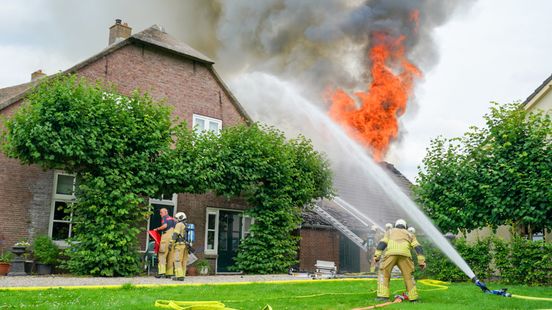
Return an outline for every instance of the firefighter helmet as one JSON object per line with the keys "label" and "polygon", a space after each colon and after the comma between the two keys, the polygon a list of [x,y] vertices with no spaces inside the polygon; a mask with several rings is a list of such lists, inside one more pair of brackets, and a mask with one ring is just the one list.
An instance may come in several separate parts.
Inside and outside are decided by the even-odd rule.
{"label": "firefighter helmet", "polygon": [[187,218],[186,214],[183,212],[178,212],[177,214],[176,212],[175,219],[180,222],[181,222],[186,220]]}
{"label": "firefighter helmet", "polygon": [[410,227],[406,230],[409,230],[407,231],[413,234],[417,233],[416,232],[415,228],[414,227]]}
{"label": "firefighter helmet", "polygon": [[407,228],[406,221],[403,219],[398,219],[395,224],[395,226],[397,229],[400,225],[401,227],[406,229]]}

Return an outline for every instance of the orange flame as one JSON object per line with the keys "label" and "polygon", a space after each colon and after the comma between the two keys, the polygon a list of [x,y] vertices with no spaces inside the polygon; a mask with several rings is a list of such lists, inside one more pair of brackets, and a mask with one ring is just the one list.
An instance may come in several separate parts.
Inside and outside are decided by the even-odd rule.
{"label": "orange flame", "polygon": [[330,116],[347,129],[352,136],[363,144],[372,149],[374,160],[381,161],[387,150],[391,141],[397,137],[398,131],[398,122],[397,118],[405,112],[409,96],[412,90],[414,79],[421,76],[421,71],[406,58],[404,47],[405,36],[395,38],[383,32],[374,32],[372,36],[372,45],[369,55],[371,62],[370,69],[372,80],[368,86],[368,90],[355,93],[354,95],[358,100],[348,94],[344,90],[337,88],[330,96],[332,104],[329,111]]}

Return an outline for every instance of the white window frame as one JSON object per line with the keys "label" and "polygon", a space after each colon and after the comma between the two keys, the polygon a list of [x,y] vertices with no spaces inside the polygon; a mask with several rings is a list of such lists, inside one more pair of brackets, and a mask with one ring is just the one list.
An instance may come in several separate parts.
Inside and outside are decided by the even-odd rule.
{"label": "white window frame", "polygon": [[[219,220],[219,211],[229,211],[238,213],[242,213],[241,214],[243,218],[251,218],[250,228],[254,223],[256,219],[244,214],[246,213],[242,210],[229,209],[221,208],[215,208],[207,207],[206,210],[205,228],[204,245],[204,253],[207,255],[218,255],[218,246],[219,224],[218,226]],[[209,219],[209,214],[215,214],[214,245],[214,249],[208,249],[208,232],[213,230],[208,229],[209,225],[208,221]],[[250,230],[245,231],[245,221],[242,220],[241,227],[241,234],[240,238],[243,240],[248,233],[249,235]]]}
{"label": "white window frame", "polygon": [[[54,170],[54,176],[52,193],[51,210],[50,214],[49,223],[48,236],[53,239],[53,230],[54,222],[65,223],[69,223],[69,233],[68,238],[72,237],[73,213],[71,212],[69,221],[65,220],[54,219],[55,209],[56,202],[64,202],[68,204],[68,205],[76,202],[76,197],[74,193],[76,184],[76,175],[68,173],[62,171]],[[58,179],[60,175],[66,176],[70,176],[74,178],[73,187],[73,195],[57,194],[57,187]],[[53,240],[54,244],[55,244],[59,247],[68,247],[69,245],[66,240]]]}
{"label": "white window frame", "polygon": [[210,122],[216,123],[218,127],[218,131],[216,134],[220,133],[220,132],[222,129],[222,120],[197,114],[193,114],[192,128],[195,130],[196,130],[197,120],[200,119],[206,122],[207,126],[206,127],[203,131],[211,131],[208,126]]}
{"label": "white window frame", "polygon": [[[205,236],[204,249],[204,253],[210,255],[218,255],[218,242],[219,224],[218,226],[219,218],[219,209],[211,208],[207,208],[206,211],[206,215]],[[214,231],[214,244],[213,249],[208,249],[208,237],[209,231]],[[215,219],[214,230],[210,230],[209,227],[209,215],[213,215],[214,214],[215,215]]]}

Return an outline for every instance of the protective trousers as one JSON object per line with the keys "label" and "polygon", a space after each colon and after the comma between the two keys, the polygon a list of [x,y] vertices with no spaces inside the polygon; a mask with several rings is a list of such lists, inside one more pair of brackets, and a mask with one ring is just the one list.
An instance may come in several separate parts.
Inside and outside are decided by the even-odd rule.
{"label": "protective trousers", "polygon": [[389,286],[392,269],[396,264],[401,271],[408,293],[409,300],[418,300],[418,294],[413,274],[415,269],[413,261],[410,257],[397,255],[389,255],[384,258],[378,276],[377,296],[380,297],[389,298],[390,292]]}
{"label": "protective trousers", "polygon": [[158,274],[164,274],[169,276],[174,274],[173,263],[173,258],[171,246],[172,242],[172,236],[174,229],[170,228],[164,232],[161,238],[158,255]]}
{"label": "protective trousers", "polygon": [[174,248],[174,255],[175,275],[177,278],[181,278],[185,277],[186,273],[186,266],[188,259],[188,250],[185,243],[177,243],[175,247]]}

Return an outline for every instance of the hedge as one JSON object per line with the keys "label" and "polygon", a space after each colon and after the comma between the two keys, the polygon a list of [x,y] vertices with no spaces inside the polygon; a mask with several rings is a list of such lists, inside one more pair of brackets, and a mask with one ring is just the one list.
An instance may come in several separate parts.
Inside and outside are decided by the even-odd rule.
{"label": "hedge", "polygon": [[[488,237],[469,244],[465,239],[461,238],[452,242],[454,246],[472,269],[478,278],[483,280],[498,279],[506,283],[511,283],[533,285],[552,285],[552,243],[547,243],[543,241],[533,241],[518,237],[513,238],[509,243],[496,237]],[[423,240],[428,266],[424,271],[418,271],[416,275],[419,278],[429,278],[455,282],[468,280],[467,276],[438,249]]]}

